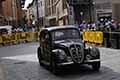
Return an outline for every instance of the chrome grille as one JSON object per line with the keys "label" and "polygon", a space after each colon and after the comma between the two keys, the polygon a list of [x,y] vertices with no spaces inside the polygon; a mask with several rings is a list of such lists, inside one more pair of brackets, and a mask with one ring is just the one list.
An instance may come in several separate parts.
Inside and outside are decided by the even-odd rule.
{"label": "chrome grille", "polygon": [[84,55],[82,49],[80,45],[71,45],[70,50],[70,51],[73,61],[78,62],[76,63],[81,63],[83,61]]}

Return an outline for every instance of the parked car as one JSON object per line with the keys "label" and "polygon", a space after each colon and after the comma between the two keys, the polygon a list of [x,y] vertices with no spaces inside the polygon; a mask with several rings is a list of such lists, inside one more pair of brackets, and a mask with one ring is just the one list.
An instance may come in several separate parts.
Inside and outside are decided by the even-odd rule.
{"label": "parked car", "polygon": [[100,53],[98,48],[91,46],[86,46],[84,42],[82,41],[80,36],[81,36],[80,32],[78,28],[75,27],[77,26],[59,26],[55,27],[51,27],[42,29],[40,33],[40,39],[39,43],[40,41],[40,46],[38,48],[37,52],[38,58],[40,65],[49,65],[49,66],[53,73],[58,73],[59,68],[66,65],[77,64],[81,65],[83,64],[87,64],[92,65],[93,70],[99,70],[100,68]]}
{"label": "parked car", "polygon": [[11,34],[12,30],[12,26],[7,25],[9,26],[0,26],[0,34]]}

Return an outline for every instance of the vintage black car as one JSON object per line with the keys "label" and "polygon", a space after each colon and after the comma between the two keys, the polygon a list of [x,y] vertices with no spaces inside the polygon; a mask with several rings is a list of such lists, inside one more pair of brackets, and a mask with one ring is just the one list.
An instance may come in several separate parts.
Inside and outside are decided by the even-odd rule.
{"label": "vintage black car", "polygon": [[98,48],[91,46],[86,46],[84,42],[82,41],[80,32],[78,28],[75,27],[77,26],[59,26],[55,27],[51,27],[42,29],[40,33],[40,47],[39,45],[38,50],[37,52],[40,65],[49,65],[50,69],[55,73],[57,73],[57,71],[58,71],[60,67],[67,65],[74,64],[79,64],[79,65],[83,64],[87,64],[92,65],[93,70],[99,70],[100,68],[100,53]]}

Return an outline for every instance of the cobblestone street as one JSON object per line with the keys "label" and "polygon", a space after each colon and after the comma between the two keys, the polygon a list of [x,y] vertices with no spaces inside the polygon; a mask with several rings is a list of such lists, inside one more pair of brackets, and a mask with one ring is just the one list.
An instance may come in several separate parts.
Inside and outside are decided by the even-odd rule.
{"label": "cobblestone street", "polygon": [[[3,69],[5,73],[4,75],[6,80],[120,80],[120,50],[109,49],[105,48],[100,48],[101,56],[102,66],[99,72],[96,72],[92,71],[90,67],[86,66],[78,66],[80,67],[73,66],[69,67],[71,68],[66,69],[61,72],[61,75],[57,76],[56,76],[53,74],[48,70],[42,67],[40,67],[36,56],[36,50],[38,46],[38,43],[26,43],[28,44],[12,45],[14,46],[1,47],[0,50],[0,58],[1,56],[0,62],[3,67],[4,65],[4,69]],[[1,80],[1,77],[0,79]]]}

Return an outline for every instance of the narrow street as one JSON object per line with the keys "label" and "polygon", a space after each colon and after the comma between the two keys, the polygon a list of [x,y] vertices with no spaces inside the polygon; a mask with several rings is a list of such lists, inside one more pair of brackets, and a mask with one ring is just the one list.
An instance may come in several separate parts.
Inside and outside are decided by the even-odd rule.
{"label": "narrow street", "polygon": [[[0,0],[0,80],[120,80],[120,10],[120,0]],[[88,46],[88,48],[84,47],[84,43],[95,44],[93,45],[105,46],[103,47],[98,47],[98,50],[96,47]],[[57,72],[60,65],[67,65],[59,69],[61,69],[60,75],[56,75],[51,72]],[[39,62],[47,63],[49,60],[50,68],[44,65],[40,66]],[[79,65],[68,65],[73,63],[77,63]],[[39,54],[37,58],[37,50]],[[95,70],[101,70],[99,71],[92,71]],[[98,54],[100,49],[100,55]],[[41,45],[39,49],[39,44]],[[38,62],[38,57],[40,58]],[[101,63],[100,62],[101,57]]]}
{"label": "narrow street", "polygon": [[36,52],[38,45],[38,43],[28,43],[26,44],[14,45],[12,46],[0,47],[0,64],[4,67],[3,70],[5,72],[4,77],[5,75],[6,80],[120,80],[120,50],[109,49],[105,48],[100,48],[102,64],[102,66],[99,72],[95,72],[91,70],[92,69],[86,66],[80,66],[76,68],[75,66],[70,68],[66,70],[66,69],[61,72],[61,75],[57,76],[53,74],[48,70],[42,67],[40,67],[36,56]]}

